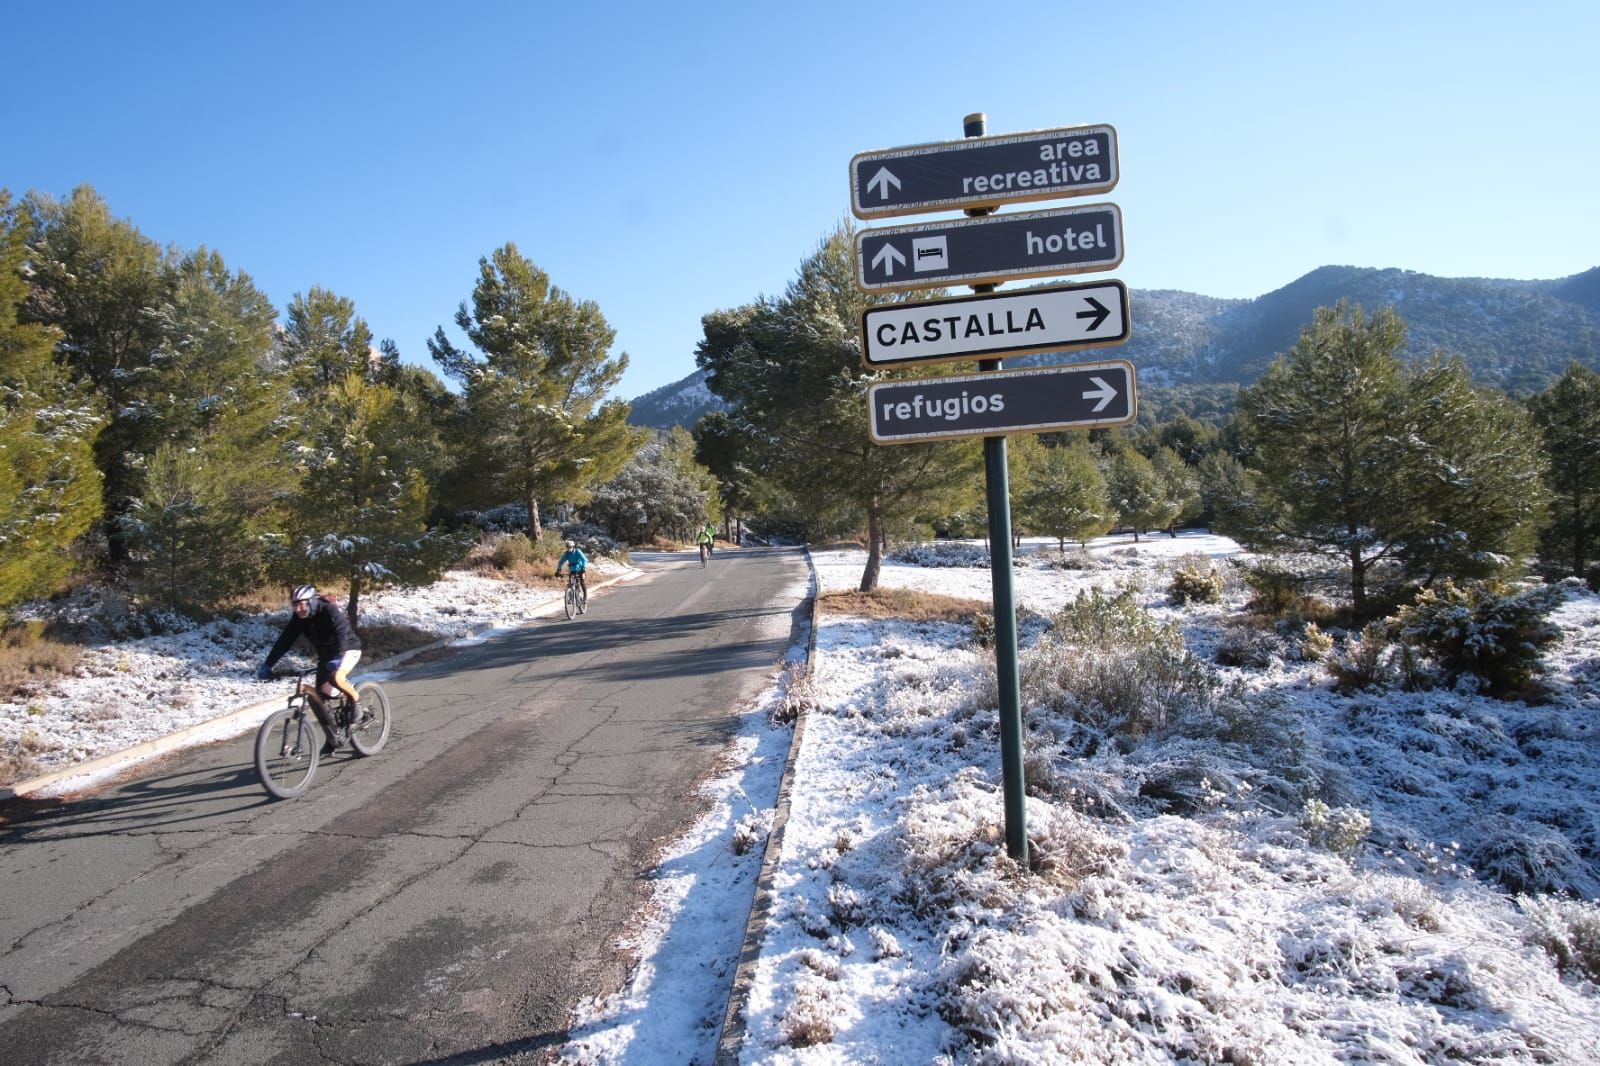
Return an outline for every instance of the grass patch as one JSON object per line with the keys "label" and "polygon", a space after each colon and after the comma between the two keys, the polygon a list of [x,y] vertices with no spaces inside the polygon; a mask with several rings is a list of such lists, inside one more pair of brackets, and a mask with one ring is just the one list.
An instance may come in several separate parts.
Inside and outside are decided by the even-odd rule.
{"label": "grass patch", "polygon": [[81,647],[49,636],[43,622],[30,622],[7,627],[0,635],[0,693],[9,698],[25,697],[35,695],[50,682],[61,677],[70,676],[81,652]]}
{"label": "grass patch", "polygon": [[363,660],[370,663],[379,661],[386,658],[438,640],[438,635],[409,625],[385,624],[364,624],[359,627]]}
{"label": "grass patch", "polygon": [[881,587],[870,592],[854,591],[827,593],[820,596],[818,602],[819,611],[830,614],[844,614],[873,618],[894,618],[915,621],[939,621],[969,623],[975,618],[990,611],[990,605],[982,601],[945,596],[941,594],[903,589]]}

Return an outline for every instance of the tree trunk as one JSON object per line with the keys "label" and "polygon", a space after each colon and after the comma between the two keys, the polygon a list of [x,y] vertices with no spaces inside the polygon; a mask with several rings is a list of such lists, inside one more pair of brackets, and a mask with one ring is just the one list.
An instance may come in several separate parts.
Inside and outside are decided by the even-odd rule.
{"label": "tree trunk", "polygon": [[529,520],[528,535],[531,542],[537,545],[542,535],[542,528],[538,502],[536,493],[529,491],[527,502],[529,513]]}
{"label": "tree trunk", "polygon": [[878,585],[881,568],[882,556],[883,522],[876,506],[868,508],[869,530],[868,534],[869,554],[867,564],[860,581],[859,592],[873,592]]}
{"label": "tree trunk", "polygon": [[362,583],[359,572],[352,572],[350,579],[350,589],[346,609],[347,619],[352,628],[357,628],[357,622]]}
{"label": "tree trunk", "polygon": [[1352,549],[1350,554],[1352,607],[1357,619],[1364,619],[1366,602],[1365,575],[1365,562],[1359,549]]}

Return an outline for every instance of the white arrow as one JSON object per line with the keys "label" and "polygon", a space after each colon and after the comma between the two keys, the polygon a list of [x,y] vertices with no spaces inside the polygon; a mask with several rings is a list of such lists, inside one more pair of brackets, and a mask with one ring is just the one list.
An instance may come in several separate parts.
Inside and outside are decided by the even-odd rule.
{"label": "white arrow", "polygon": [[1083,392],[1083,398],[1087,400],[1098,399],[1099,401],[1093,409],[1094,414],[1102,411],[1118,394],[1116,389],[1099,377],[1091,376],[1091,382],[1099,387],[1095,390]]}
{"label": "white arrow", "polygon": [[875,186],[879,188],[880,199],[889,200],[889,187],[891,183],[897,189],[902,188],[902,182],[885,167],[881,167],[867,184],[867,191],[872,192]]}
{"label": "white arrow", "polygon": [[904,256],[891,244],[886,243],[873,258],[872,265],[875,269],[881,269],[885,275],[892,278],[895,264],[904,265],[906,261]]}

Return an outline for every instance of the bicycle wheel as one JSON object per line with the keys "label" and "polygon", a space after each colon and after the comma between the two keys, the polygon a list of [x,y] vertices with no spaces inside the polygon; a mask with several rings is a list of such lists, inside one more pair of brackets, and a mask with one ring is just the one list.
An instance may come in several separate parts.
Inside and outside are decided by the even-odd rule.
{"label": "bicycle wheel", "polygon": [[565,592],[564,601],[565,616],[569,619],[573,618],[577,611],[578,599],[577,589],[574,583],[569,581]]}
{"label": "bicycle wheel", "polygon": [[303,702],[292,701],[289,705],[272,713],[259,728],[255,748],[255,763],[262,785],[274,798],[287,799],[299,796],[310,786],[319,760],[320,748],[317,731],[305,709]]}
{"label": "bicycle wheel", "polygon": [[585,585],[579,584],[577,591],[577,610],[580,615],[586,613],[587,603],[587,591]]}
{"label": "bicycle wheel", "polygon": [[361,756],[374,755],[384,747],[390,735],[391,721],[389,704],[385,692],[375,682],[365,682],[357,686],[359,701],[356,710],[356,718],[349,731],[350,742],[356,753]]}
{"label": "bicycle wheel", "polygon": [[700,566],[703,568],[707,565],[707,561],[709,553],[706,546],[702,543],[699,547]]}

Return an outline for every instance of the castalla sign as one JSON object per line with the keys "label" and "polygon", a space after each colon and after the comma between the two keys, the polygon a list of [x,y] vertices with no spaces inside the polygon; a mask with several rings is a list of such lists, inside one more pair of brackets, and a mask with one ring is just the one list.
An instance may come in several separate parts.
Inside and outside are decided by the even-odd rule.
{"label": "castalla sign", "polygon": [[1121,213],[1117,205],[1107,203],[1060,209],[1006,214],[939,222],[861,230],[856,236],[857,282],[862,291],[877,292],[940,287],[951,284],[980,284],[1108,270],[1120,264],[1124,256]]}
{"label": "castalla sign", "polygon": [[1087,284],[1050,286],[1019,291],[874,306],[862,312],[861,349],[863,365],[869,368],[993,358],[1124,344],[1130,335],[1128,292],[1119,280]]}
{"label": "castalla sign", "polygon": [[1123,360],[902,381],[881,382],[868,387],[869,435],[876,444],[892,444],[1128,425],[1137,415],[1134,366]]}
{"label": "castalla sign", "polygon": [[864,219],[946,210],[991,208],[1003,205],[1109,192],[1119,179],[1116,130],[1107,124],[1033,131],[864,152],[852,157],[850,168],[853,214]]}

